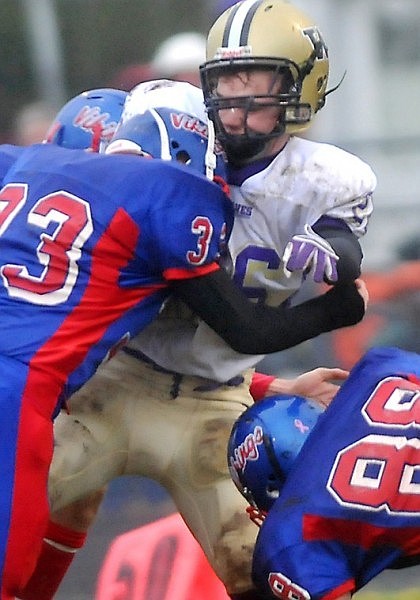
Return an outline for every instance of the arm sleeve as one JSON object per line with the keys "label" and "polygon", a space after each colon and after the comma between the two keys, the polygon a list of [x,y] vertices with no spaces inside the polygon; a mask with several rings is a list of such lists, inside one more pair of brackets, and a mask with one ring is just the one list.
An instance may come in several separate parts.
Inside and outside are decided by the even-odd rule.
{"label": "arm sleeve", "polygon": [[338,283],[344,283],[353,281],[359,277],[361,273],[361,264],[363,256],[362,250],[359,242],[355,234],[341,221],[341,227],[336,227],[329,225],[324,225],[321,223],[316,223],[313,227],[315,232],[329,242],[333,249],[339,257],[337,264]]}
{"label": "arm sleeve", "polygon": [[253,396],[254,401],[258,401],[264,398],[267,392],[268,388],[272,382],[276,377],[273,375],[269,375],[257,372],[255,372],[252,377],[250,385],[250,391],[252,398]]}
{"label": "arm sleeve", "polygon": [[283,350],[291,347],[325,332],[349,325],[353,325],[361,320],[365,312],[363,300],[354,283],[336,285],[326,293],[296,306],[290,307],[272,307],[262,304],[252,303],[232,281],[224,270],[220,269],[210,274],[173,283],[173,290],[181,299],[236,351],[245,354],[266,354]]}

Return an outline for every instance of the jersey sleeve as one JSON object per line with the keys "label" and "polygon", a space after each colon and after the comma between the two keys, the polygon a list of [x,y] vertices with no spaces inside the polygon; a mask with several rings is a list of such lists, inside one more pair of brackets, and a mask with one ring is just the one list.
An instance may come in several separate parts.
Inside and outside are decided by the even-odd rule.
{"label": "jersey sleeve", "polygon": [[376,188],[377,182],[376,176],[369,165],[356,156],[337,147],[323,144],[311,159],[306,171],[310,174],[315,172],[315,178],[318,170],[323,171],[323,181],[317,178],[319,197],[323,215],[334,219],[343,221],[358,238],[362,237],[366,232],[373,209],[373,194]]}
{"label": "jersey sleeve", "polygon": [[264,398],[271,383],[274,381],[275,377],[274,375],[269,375],[257,372],[255,372],[252,377],[250,387],[250,391],[251,395],[256,402]]}
{"label": "jersey sleeve", "polygon": [[[292,543],[294,539],[292,527],[299,529],[299,521],[287,516],[276,514],[265,518],[275,520],[274,527],[270,521],[262,527],[254,556],[253,569],[253,579],[258,588],[270,597],[276,597],[285,600],[292,598],[299,600],[332,600],[347,592],[352,592],[355,588],[355,583],[347,557],[342,554],[341,549],[321,543]],[[272,552],[261,552],[262,541],[267,544],[283,549]],[[282,532],[280,536],[282,543],[272,532],[274,528],[276,532]],[[266,538],[265,531],[270,527],[270,535]]]}
{"label": "jersey sleeve", "polygon": [[227,237],[233,225],[233,208],[230,201],[218,185],[211,182],[202,177],[194,176],[181,170],[173,170],[176,176],[168,191],[170,195],[165,206],[160,201],[154,208],[152,221],[156,247],[161,270],[166,280],[177,280],[200,276],[219,268],[218,263],[227,245]]}

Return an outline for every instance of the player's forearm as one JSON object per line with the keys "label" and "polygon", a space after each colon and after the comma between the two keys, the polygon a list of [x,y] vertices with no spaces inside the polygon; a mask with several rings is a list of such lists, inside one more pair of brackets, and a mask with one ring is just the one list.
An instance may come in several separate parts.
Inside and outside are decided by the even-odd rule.
{"label": "player's forearm", "polygon": [[285,379],[277,377],[273,375],[269,375],[257,372],[254,372],[250,386],[250,392],[253,398],[256,402],[270,395],[284,394],[289,395],[294,393],[294,387],[296,379]]}
{"label": "player's forearm", "polygon": [[181,282],[175,286],[175,292],[213,329],[236,351],[246,354],[265,354],[287,349],[322,333],[359,322],[365,313],[364,302],[354,284],[336,286],[325,294],[294,307],[271,307],[250,302],[222,270],[209,275]]}
{"label": "player's forearm", "polygon": [[[262,345],[256,353],[270,353],[289,348],[326,332],[357,323],[362,319],[365,311],[363,301],[353,284],[343,284],[334,287],[325,294],[293,307],[272,309],[277,312],[270,317],[268,307],[261,305],[255,306],[257,329],[254,333],[255,337],[255,344]],[[244,344],[249,342],[251,340],[245,340]],[[245,353],[247,350],[238,350]]]}

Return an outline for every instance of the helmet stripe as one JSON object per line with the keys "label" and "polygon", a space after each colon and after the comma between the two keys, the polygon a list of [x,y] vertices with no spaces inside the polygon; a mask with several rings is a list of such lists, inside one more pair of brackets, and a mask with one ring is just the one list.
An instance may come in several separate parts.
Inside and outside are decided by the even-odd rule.
{"label": "helmet stripe", "polygon": [[164,121],[155,109],[151,108],[150,112],[155,119],[159,130],[161,142],[161,156],[159,157],[163,160],[171,160],[172,158],[170,150],[170,145],[168,132]]}
{"label": "helmet stripe", "polygon": [[250,27],[255,13],[264,0],[244,0],[243,2],[239,3],[231,13],[226,25],[222,43],[222,47],[237,47],[247,45]]}
{"label": "helmet stripe", "polygon": [[232,23],[234,19],[236,14],[240,8],[240,3],[239,3],[233,7],[232,8],[225,26],[224,33],[223,31],[222,47],[229,47],[229,37],[232,25]]}
{"label": "helmet stripe", "polygon": [[249,32],[251,25],[252,21],[257,10],[264,0],[261,0],[254,3],[250,8],[245,18],[240,38],[239,46],[243,46],[248,45]]}

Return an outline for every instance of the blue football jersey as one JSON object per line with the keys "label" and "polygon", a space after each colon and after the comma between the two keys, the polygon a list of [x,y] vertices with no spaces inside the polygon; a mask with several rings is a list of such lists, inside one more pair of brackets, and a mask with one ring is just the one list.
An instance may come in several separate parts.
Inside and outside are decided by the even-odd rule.
{"label": "blue football jersey", "polygon": [[0,354],[30,366],[41,382],[54,380],[57,392],[71,394],[87,380],[115,346],[136,334],[156,316],[169,292],[171,281],[202,275],[217,269],[221,241],[231,229],[233,218],[232,205],[219,186],[185,167],[167,162],[124,155],[105,156],[41,144],[26,148],[4,176],[0,199],[0,309],[2,316]]}
{"label": "blue football jersey", "polygon": [[356,366],[330,406],[322,416],[305,443],[278,499],[268,514],[259,534],[254,555],[253,576],[256,584],[274,597],[319,600],[358,590],[384,569],[398,563],[415,563],[420,557],[420,355],[393,348],[383,348],[370,350]]}

